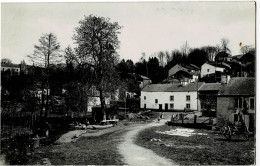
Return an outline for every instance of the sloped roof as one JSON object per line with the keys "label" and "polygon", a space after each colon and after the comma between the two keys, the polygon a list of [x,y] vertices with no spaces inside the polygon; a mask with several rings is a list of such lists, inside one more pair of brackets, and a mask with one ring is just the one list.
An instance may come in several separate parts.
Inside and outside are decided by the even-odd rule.
{"label": "sloped roof", "polygon": [[220,90],[219,95],[229,96],[230,95],[239,95],[243,96],[244,95],[255,95],[255,78],[251,77],[233,77],[226,86],[225,86]]}
{"label": "sloped roof", "polygon": [[204,83],[199,90],[200,91],[218,91],[222,89],[223,85],[220,83]]}
{"label": "sloped roof", "polygon": [[196,70],[200,70],[200,67],[197,66],[193,64],[190,64],[190,66],[191,66]]}
{"label": "sloped roof", "polygon": [[12,67],[19,68],[21,66],[17,64],[6,64],[2,63],[1,66],[2,67]]}
{"label": "sloped roof", "polygon": [[179,83],[181,82],[177,79],[170,77],[169,77],[165,79],[160,83],[165,83],[163,84],[168,83]]}
{"label": "sloped roof", "polygon": [[136,73],[128,73],[128,75],[136,79],[149,80],[151,79],[145,76],[141,75],[140,75]]}
{"label": "sloped roof", "polygon": [[149,80],[151,79],[147,77],[142,75],[138,75],[143,79],[145,80]]}
{"label": "sloped roof", "polygon": [[203,82],[199,82],[198,84],[196,83],[190,83],[185,86],[183,86],[179,83],[167,84],[152,84],[148,85],[142,89],[142,91],[149,92],[183,92],[192,91],[196,91],[202,86]]}
{"label": "sloped roof", "polygon": [[176,76],[177,73],[181,73],[186,74],[190,76],[194,75],[192,74],[186,70],[180,69],[182,70],[177,71],[175,74]]}
{"label": "sloped roof", "polygon": [[[212,66],[223,68],[232,68],[227,64],[225,63],[224,65],[220,63],[210,63],[206,62],[206,64],[208,64]],[[205,64],[205,63],[204,62],[204,64]]]}
{"label": "sloped roof", "polygon": [[242,55],[244,54],[238,54],[240,55],[236,55],[232,56],[232,58],[239,59],[244,56]]}

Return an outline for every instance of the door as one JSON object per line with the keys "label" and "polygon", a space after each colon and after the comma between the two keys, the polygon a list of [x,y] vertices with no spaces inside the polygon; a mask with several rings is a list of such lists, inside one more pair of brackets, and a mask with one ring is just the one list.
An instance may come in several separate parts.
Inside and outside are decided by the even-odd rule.
{"label": "door", "polygon": [[165,103],[165,111],[168,111],[168,103]]}
{"label": "door", "polygon": [[162,104],[159,104],[159,111],[162,111]]}

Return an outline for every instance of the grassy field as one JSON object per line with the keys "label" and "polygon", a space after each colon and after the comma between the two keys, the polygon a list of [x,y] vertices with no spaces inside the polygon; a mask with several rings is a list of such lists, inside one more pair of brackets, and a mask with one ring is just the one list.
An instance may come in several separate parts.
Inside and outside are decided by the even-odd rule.
{"label": "grassy field", "polygon": [[[233,138],[231,141],[227,141],[222,135],[219,135],[210,130],[206,130],[194,129],[194,133],[195,132],[203,133],[208,135],[193,135],[189,137],[177,136],[156,133],[156,131],[168,131],[177,127],[172,126],[168,126],[164,125],[159,127],[150,128],[143,131],[138,135],[136,142],[139,145],[152,150],[159,155],[171,159],[177,163],[183,165],[249,165],[254,164],[255,155],[254,150],[255,145],[254,138],[251,138],[250,141],[244,141],[243,138],[238,136]],[[154,138],[161,141],[150,141]]]}
{"label": "grassy field", "polygon": [[114,164],[118,165],[122,165],[123,164],[121,155],[117,151],[117,147],[118,143],[122,140],[120,136],[125,132],[123,130],[119,130],[114,132],[109,133],[96,137],[81,137],[75,142],[59,145],[50,145],[39,149],[30,157],[30,161],[26,164],[34,165],[39,164],[43,164],[42,161],[43,158],[48,158],[48,159],[52,165],[110,165]]}

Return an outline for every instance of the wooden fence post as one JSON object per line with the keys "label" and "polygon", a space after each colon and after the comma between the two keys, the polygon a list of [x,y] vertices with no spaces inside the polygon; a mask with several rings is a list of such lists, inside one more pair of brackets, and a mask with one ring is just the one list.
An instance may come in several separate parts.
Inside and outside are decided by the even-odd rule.
{"label": "wooden fence post", "polygon": [[197,115],[194,115],[194,124],[198,123],[197,122]]}

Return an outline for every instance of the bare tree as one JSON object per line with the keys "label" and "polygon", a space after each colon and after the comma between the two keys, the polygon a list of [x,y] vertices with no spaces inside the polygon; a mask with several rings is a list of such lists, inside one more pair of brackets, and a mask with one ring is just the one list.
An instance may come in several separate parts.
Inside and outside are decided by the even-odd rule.
{"label": "bare tree", "polygon": [[[34,51],[33,53],[28,55],[29,60],[32,61],[35,66],[38,66],[44,68],[43,72],[42,83],[42,94],[44,94],[44,90],[45,88],[47,89],[46,93],[46,97],[45,118],[47,117],[49,109],[49,83],[49,70],[50,64],[54,64],[59,62],[62,60],[62,56],[60,53],[60,46],[57,40],[57,37],[52,33],[45,33],[40,37],[39,41],[39,45],[34,45]],[[42,114],[43,109],[43,105],[41,111]],[[44,101],[41,102],[44,103]]]}
{"label": "bare tree", "polygon": [[12,64],[12,61],[11,60],[7,58],[3,58],[2,60],[1,58],[1,63],[6,64]]}
{"label": "bare tree", "polygon": [[210,46],[205,46],[200,49],[205,50],[203,51],[207,52],[208,58],[209,61],[213,62],[215,59],[215,57],[219,51],[219,48],[218,47]]}
{"label": "bare tree", "polygon": [[254,49],[252,46],[248,45],[241,46],[243,45],[241,44],[240,52],[243,54],[247,54],[248,53]]}
{"label": "bare tree", "polygon": [[219,51],[223,51],[227,53],[231,53],[231,50],[229,48],[229,40],[226,38],[222,38],[221,41],[220,49],[222,49]]}
{"label": "bare tree", "polygon": [[172,59],[171,55],[168,50],[167,52],[166,50],[165,54],[166,60],[167,63],[171,61]]}
{"label": "bare tree", "polygon": [[159,51],[158,53],[158,57],[160,65],[160,66],[164,66],[164,60],[166,55],[165,54],[163,51]]}
{"label": "bare tree", "polygon": [[110,22],[109,18],[100,17],[91,15],[89,16],[85,16],[85,18],[79,22],[79,25],[76,29],[76,34],[74,34],[73,38],[75,41],[76,47],[74,56],[72,56],[72,60],[77,63],[83,66],[91,66],[93,73],[93,81],[96,88],[99,92],[99,95],[101,103],[101,107],[104,117],[103,119],[106,119],[106,110],[105,97],[106,93],[110,93],[115,92],[118,85],[118,77],[117,73],[115,69],[115,64],[117,63],[118,59],[117,49],[119,48],[119,44],[118,35],[121,28],[117,22]]}
{"label": "bare tree", "polygon": [[184,44],[184,45],[181,46],[181,51],[183,55],[184,56],[188,56],[188,54],[189,54],[191,49],[190,48],[188,45],[188,44],[187,40]]}
{"label": "bare tree", "polygon": [[27,56],[32,63],[36,66],[42,67],[47,69],[51,63],[52,64],[58,63],[62,61],[62,56],[60,50],[60,44],[58,43],[56,35],[55,35],[52,33],[46,33],[42,35],[39,40],[39,45],[34,45],[34,52],[31,54],[30,54]]}

